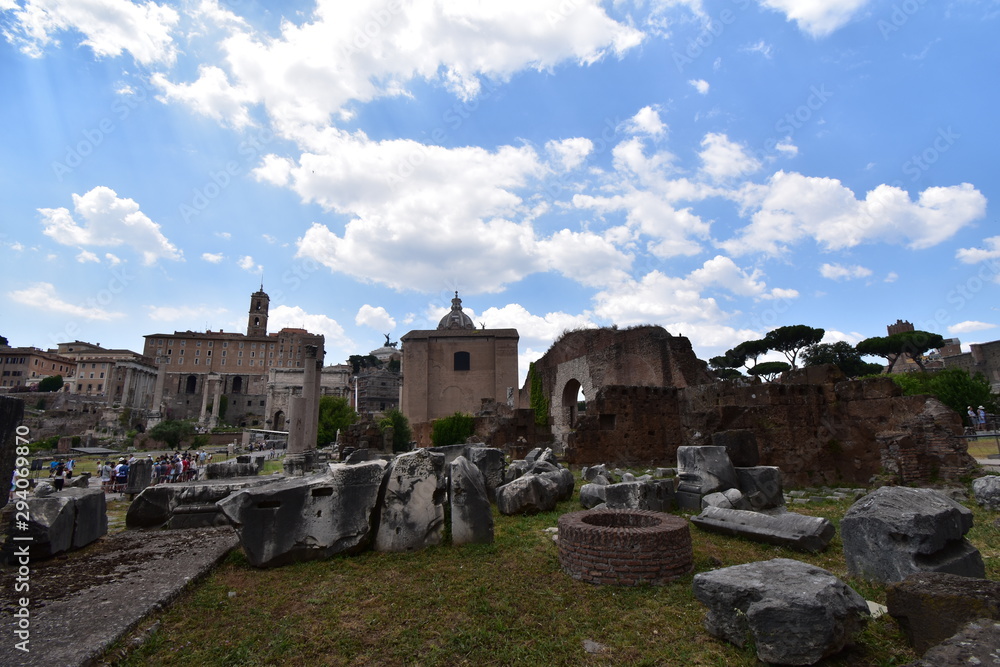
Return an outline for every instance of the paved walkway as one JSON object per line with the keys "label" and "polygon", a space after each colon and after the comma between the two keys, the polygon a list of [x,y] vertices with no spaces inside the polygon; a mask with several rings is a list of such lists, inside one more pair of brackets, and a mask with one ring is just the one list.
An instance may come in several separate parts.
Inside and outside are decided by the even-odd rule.
{"label": "paved walkway", "polygon": [[[3,607],[2,636],[0,640],[0,665],[9,666],[79,667],[91,664],[105,649],[132,630],[148,615],[166,606],[188,585],[208,573],[238,542],[235,530],[226,527],[182,530],[125,531],[108,536],[53,566],[32,565],[30,600],[30,653],[15,649],[12,597],[0,598]],[[15,572],[6,567],[2,575],[4,593],[13,592]]]}

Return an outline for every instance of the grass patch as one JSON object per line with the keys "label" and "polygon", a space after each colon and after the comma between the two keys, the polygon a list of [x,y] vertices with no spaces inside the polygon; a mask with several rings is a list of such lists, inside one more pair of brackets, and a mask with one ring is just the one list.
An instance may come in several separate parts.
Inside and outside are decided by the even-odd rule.
{"label": "grass patch", "polygon": [[998,447],[998,437],[992,436],[986,436],[974,438],[969,438],[967,441],[968,453],[972,456],[978,458],[986,458],[990,455],[996,455],[1000,454],[1000,447]]}
{"label": "grass patch", "polygon": [[[550,512],[528,517],[496,515],[495,541],[492,545],[442,546],[403,554],[368,553],[265,570],[252,569],[241,552],[234,552],[213,572],[156,617],[161,626],[138,648],[125,653],[127,637],[104,657],[116,665],[402,665],[623,664],[631,665],[754,666],[758,663],[751,647],[739,648],[709,636],[701,624],[706,609],[692,596],[692,574],[667,586],[626,588],[576,582],[560,570],[556,547],[546,528],[555,527],[559,514],[580,509],[576,497]],[[812,555],[700,531],[692,526],[695,572],[780,557],[793,558],[831,570],[869,600],[885,603],[885,587],[847,577],[839,533],[824,553]],[[855,645],[822,665],[900,665],[916,659],[894,620],[887,615],[868,623]],[[1000,533],[994,515],[971,504],[976,524],[967,537],[983,553],[989,579],[1000,579]],[[792,507],[801,513],[829,518],[837,525],[851,503],[843,501]],[[605,647],[595,654],[584,650],[585,639]]]}

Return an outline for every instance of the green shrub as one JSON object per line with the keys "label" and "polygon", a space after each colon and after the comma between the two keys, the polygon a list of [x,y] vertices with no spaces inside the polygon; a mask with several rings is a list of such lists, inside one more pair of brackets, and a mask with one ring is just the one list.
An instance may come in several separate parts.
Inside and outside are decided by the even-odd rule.
{"label": "green shrub", "polygon": [[474,419],[472,415],[457,412],[449,417],[437,419],[432,422],[432,441],[435,446],[444,446],[462,443],[474,433]]}

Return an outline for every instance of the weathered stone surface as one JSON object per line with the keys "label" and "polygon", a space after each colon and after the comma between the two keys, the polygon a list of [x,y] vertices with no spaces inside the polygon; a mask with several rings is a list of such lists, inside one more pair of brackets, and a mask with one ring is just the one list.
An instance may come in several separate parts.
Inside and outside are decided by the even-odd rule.
{"label": "weathered stone surface", "polygon": [[90,472],[86,472],[67,480],[66,486],[70,488],[88,488],[91,476]]}
{"label": "weathered stone surface", "polygon": [[479,468],[462,455],[451,462],[449,478],[450,482],[451,532],[453,544],[481,543],[488,544],[493,542],[494,534],[494,523],[491,505],[482,473]]}
{"label": "weathered stone surface", "polygon": [[444,522],[444,504],[447,494],[447,483],[444,471],[445,455],[422,449],[398,455],[391,463],[383,499],[378,530],[375,539],[374,547],[377,551],[390,552],[414,550],[441,543],[443,538]]}
{"label": "weathered stone surface", "polygon": [[150,485],[152,479],[153,465],[152,459],[147,458],[145,459],[136,459],[129,467],[125,491],[126,494],[137,494],[141,492]]}
{"label": "weathered stone surface", "polygon": [[496,488],[504,483],[504,473],[506,469],[506,459],[502,449],[489,447],[469,446],[465,455],[468,460],[480,470],[490,502],[495,502],[496,494]]}
{"label": "weathered stone surface", "polygon": [[497,489],[497,508],[503,515],[524,514],[530,514],[554,509],[557,505],[560,490],[557,482],[543,475],[527,475],[518,478],[507,484],[503,485]]}
{"label": "weathered stone surface", "polygon": [[704,625],[710,633],[742,647],[749,640],[753,641],[759,659],[765,662],[792,665],[811,665],[842,650],[862,628],[869,615],[867,603],[860,595],[828,571],[792,559],[773,559],[696,574],[692,585],[696,598],[708,607]]}
{"label": "weathered stone surface", "polygon": [[[11,480],[17,460],[17,429],[21,424],[23,418],[24,402],[20,399],[0,394],[0,480],[4,480],[4,483]],[[8,499],[7,494],[0,494],[0,509],[7,505]],[[27,462],[17,468],[27,467]],[[27,450],[22,450],[23,454]]]}
{"label": "weathered stone surface", "polygon": [[524,475],[530,468],[532,464],[525,459],[518,459],[511,462],[504,471],[503,484],[507,484]]}
{"label": "weathered stone surface", "polygon": [[105,493],[101,488],[73,488],[64,490],[60,495],[74,499],[75,508],[73,534],[71,548],[76,549],[81,548],[107,534],[108,530],[107,509]]}
{"label": "weathered stone surface", "polygon": [[711,493],[703,497],[701,503],[701,508],[712,507],[717,507],[725,509],[746,510],[750,508],[749,504],[745,499],[742,493],[739,489],[728,489],[724,491]]}
{"label": "weathered stone surface", "polygon": [[979,619],[970,623],[960,632],[942,643],[928,650],[922,659],[910,664],[910,667],[934,667],[966,665],[1000,665],[1000,622],[984,619]]}
{"label": "weathered stone surface", "polygon": [[220,500],[241,489],[273,483],[276,479],[272,476],[213,480],[203,480],[150,486],[143,490],[130,504],[126,514],[126,528],[157,528],[165,526],[172,528],[208,527],[229,525],[229,521],[216,504]]}
{"label": "weathered stone surface", "polygon": [[41,498],[50,496],[55,493],[55,488],[51,483],[45,480],[37,482],[37,483],[33,491],[35,497]]}
{"label": "weathered stone surface", "polygon": [[293,562],[326,558],[339,553],[354,554],[368,547],[372,536],[371,516],[376,506],[387,465],[384,461],[372,461],[354,465],[330,464],[328,473],[284,479],[268,484],[239,490],[217,503],[235,528],[248,561],[255,567],[271,567]]}
{"label": "weathered stone surface", "polygon": [[447,466],[460,456],[464,456],[469,446],[465,444],[456,444],[444,446],[434,446],[426,448],[430,452],[443,455],[443,465]]}
{"label": "weathered stone surface", "polygon": [[931,647],[944,641],[961,630],[968,623],[980,618],[1000,621],[1000,582],[937,572],[921,572],[909,576],[902,581],[890,585],[887,590],[886,605],[889,613],[899,624],[917,653],[922,654]]}
{"label": "weathered stone surface", "polygon": [[677,451],[679,490],[699,493],[703,495],[717,491],[738,487],[738,479],[725,447],[709,446],[681,446]]}
{"label": "weathered stone surface", "polygon": [[762,514],[757,512],[715,507],[706,507],[701,514],[690,519],[698,528],[711,532],[746,538],[754,541],[777,545],[808,552],[818,552],[826,549],[835,534],[835,527],[829,520],[819,517],[812,517],[789,512],[773,515]]}
{"label": "weathered stone surface", "polygon": [[559,468],[555,470],[539,473],[535,473],[548,478],[555,482],[557,486],[557,501],[567,500],[572,497],[575,487],[575,478],[572,472],[566,468]]}
{"label": "weathered stone surface", "polygon": [[673,485],[672,480],[658,480],[656,481],[646,481],[624,482],[608,485],[605,491],[605,498],[608,509],[636,509],[666,512],[673,508],[674,500]]}
{"label": "weathered stone surface", "polygon": [[761,510],[774,509],[785,506],[781,472],[779,468],[772,466],[755,466],[753,467],[735,467],[739,488],[752,509],[759,511]]}
{"label": "weathered stone surface", "polygon": [[843,518],[840,527],[848,573],[878,582],[896,582],[916,572],[947,572],[964,576],[984,577],[985,569],[981,554],[963,537],[973,524],[972,511],[933,490],[902,487],[881,487],[853,504]]}
{"label": "weathered stone surface", "polygon": [[259,474],[263,468],[264,456],[242,456],[219,463],[210,463],[205,466],[205,480],[222,479],[227,479],[241,477],[251,477]]}
{"label": "weathered stone surface", "polygon": [[972,487],[975,498],[979,505],[988,509],[996,511],[1000,510],[1000,475],[989,475],[973,480]]}
{"label": "weathered stone surface", "polygon": [[602,464],[585,467],[582,471],[582,477],[584,481],[589,482],[593,481],[598,476],[608,477],[608,473],[606,465]]}
{"label": "weathered stone surface", "polygon": [[607,485],[595,483],[581,485],[580,494],[580,501],[582,506],[586,509],[590,509],[606,502],[606,491]]}
{"label": "weathered stone surface", "polygon": [[711,434],[711,445],[724,447],[733,466],[740,467],[753,467],[759,464],[759,452],[756,435],[751,429],[732,429],[734,430],[721,431]]}

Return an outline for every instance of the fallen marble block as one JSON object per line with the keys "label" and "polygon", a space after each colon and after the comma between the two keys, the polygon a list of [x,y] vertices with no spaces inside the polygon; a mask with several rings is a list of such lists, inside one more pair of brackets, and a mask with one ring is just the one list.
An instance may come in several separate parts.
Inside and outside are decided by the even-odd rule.
{"label": "fallen marble block", "polygon": [[819,517],[811,517],[790,512],[774,515],[770,515],[744,510],[726,509],[718,507],[706,507],[700,515],[695,516],[690,519],[698,528],[710,532],[745,538],[754,541],[815,553],[825,550],[835,534],[835,527],[829,520]]}

